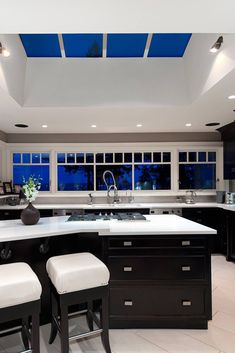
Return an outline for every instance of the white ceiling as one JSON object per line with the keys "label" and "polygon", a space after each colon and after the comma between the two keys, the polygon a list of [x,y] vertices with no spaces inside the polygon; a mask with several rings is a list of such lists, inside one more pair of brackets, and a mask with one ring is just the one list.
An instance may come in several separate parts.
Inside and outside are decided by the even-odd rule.
{"label": "white ceiling", "polygon": [[[116,60],[96,59],[83,59],[82,64],[72,59],[27,59],[17,35],[1,35],[0,39],[11,51],[10,58],[0,58],[0,130],[9,133],[45,133],[158,132],[213,131],[216,129],[205,127],[205,123],[217,121],[223,125],[234,120],[235,101],[228,101],[227,96],[235,93],[235,36],[231,34],[224,34],[224,44],[220,53],[213,56],[208,51],[219,34],[194,34],[183,59],[155,59],[151,60],[127,59]],[[34,2],[27,0],[17,1],[9,0],[1,6],[0,33],[64,33],[69,32],[73,33],[152,32],[194,32],[235,33],[235,2],[228,0],[221,1],[217,0],[174,0],[130,0],[108,1],[104,0],[90,1],[73,0],[61,1],[57,0]],[[25,130],[15,129],[14,123],[29,123],[29,128]],[[186,122],[192,122],[192,128],[185,127]],[[48,129],[42,129],[41,124],[48,124]],[[82,86],[76,75],[83,78]],[[135,126],[139,123],[143,123],[142,129]],[[97,124],[97,129],[91,128],[91,124]],[[85,77],[89,85],[84,86]],[[94,80],[94,72],[97,67],[97,73]]]}
{"label": "white ceiling", "polygon": [[33,0],[8,0],[6,1],[1,1],[1,10],[0,33],[129,33],[154,33],[158,32],[181,33],[235,33],[235,0],[118,0]]}

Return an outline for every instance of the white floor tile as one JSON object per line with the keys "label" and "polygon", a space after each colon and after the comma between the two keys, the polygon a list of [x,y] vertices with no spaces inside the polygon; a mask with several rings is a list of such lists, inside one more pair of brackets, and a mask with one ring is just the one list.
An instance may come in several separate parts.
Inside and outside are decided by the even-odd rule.
{"label": "white floor tile", "polygon": [[234,353],[235,351],[234,346],[235,348],[235,335],[232,333],[228,331],[224,330],[212,325],[213,324],[209,324],[209,326],[208,330],[188,330],[184,333],[200,341],[219,350],[219,352],[228,353]]}
{"label": "white floor tile", "polygon": [[189,336],[184,334],[184,331],[180,330],[141,330],[136,333],[141,337],[143,337],[149,341],[157,345],[163,349],[170,353],[219,353],[219,349],[217,349]]}
{"label": "white floor tile", "polygon": [[213,312],[217,311],[226,313],[230,315],[234,315],[235,317],[235,290],[229,290],[226,288],[221,287],[223,286],[218,286],[213,293],[212,303],[213,305]]}
{"label": "white floor tile", "polygon": [[[129,330],[110,330],[110,344],[112,353],[134,353],[138,352],[143,353],[166,353],[166,350],[162,349],[158,347],[153,343],[149,342],[146,340],[135,334],[135,331]],[[81,342],[74,342],[70,344],[71,353],[105,353],[104,349],[102,345],[100,336],[92,338],[80,341]]]}
{"label": "white floor tile", "polygon": [[235,336],[235,316],[229,315],[221,312],[217,312],[213,318],[211,325],[215,326],[216,327],[230,332],[234,334]]}

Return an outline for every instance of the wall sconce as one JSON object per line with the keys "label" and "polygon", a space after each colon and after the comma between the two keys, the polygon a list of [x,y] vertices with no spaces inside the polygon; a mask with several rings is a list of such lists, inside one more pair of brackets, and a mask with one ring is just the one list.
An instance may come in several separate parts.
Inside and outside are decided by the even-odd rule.
{"label": "wall sconce", "polygon": [[10,55],[10,53],[5,47],[4,48],[0,42],[0,55],[4,56],[5,57],[9,57]]}
{"label": "wall sconce", "polygon": [[216,53],[220,48],[223,42],[223,36],[220,36],[214,44],[210,49],[211,54],[212,53]]}

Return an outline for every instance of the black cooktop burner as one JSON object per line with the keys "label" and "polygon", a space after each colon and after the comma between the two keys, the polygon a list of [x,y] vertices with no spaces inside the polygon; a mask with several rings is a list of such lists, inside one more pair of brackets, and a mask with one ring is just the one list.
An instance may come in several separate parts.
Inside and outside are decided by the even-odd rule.
{"label": "black cooktop burner", "polygon": [[146,217],[141,214],[137,212],[132,212],[130,213],[120,213],[112,214],[114,213],[107,214],[109,213],[101,214],[93,214],[95,213],[80,215],[71,215],[68,219],[68,221],[88,221],[107,220],[111,220],[115,219],[119,221],[141,221],[146,220]]}

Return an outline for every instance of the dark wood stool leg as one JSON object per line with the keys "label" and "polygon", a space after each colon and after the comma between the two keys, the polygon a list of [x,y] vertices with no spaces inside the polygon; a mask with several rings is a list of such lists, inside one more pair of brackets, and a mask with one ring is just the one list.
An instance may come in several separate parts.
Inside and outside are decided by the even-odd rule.
{"label": "dark wood stool leg", "polygon": [[29,327],[28,318],[23,318],[22,321],[22,325],[21,336],[25,349],[25,350],[29,350]]}
{"label": "dark wood stool leg", "polygon": [[40,353],[40,347],[39,332],[40,328],[39,319],[39,312],[34,312],[32,316],[32,324],[31,339],[31,343],[32,353]]}
{"label": "dark wood stool leg", "polygon": [[66,304],[60,303],[60,319],[61,337],[61,353],[69,353],[69,341],[68,322],[68,308]]}
{"label": "dark wood stool leg", "polygon": [[109,340],[109,308],[108,293],[108,289],[106,293],[102,298],[101,317],[101,326],[103,330],[102,334],[101,332],[101,337],[104,348],[106,352],[107,353],[111,353],[110,345]]}
{"label": "dark wood stool leg", "polygon": [[56,324],[55,319],[59,320],[58,319],[58,305],[54,294],[51,290],[51,308],[52,312],[51,323],[51,329],[49,341],[49,344],[52,344],[54,341],[56,337],[58,332],[58,328]]}
{"label": "dark wood stool leg", "polygon": [[91,301],[90,303],[90,301],[87,303],[87,307],[88,311],[86,315],[87,323],[90,331],[93,331],[94,329],[93,321],[93,317],[92,317],[91,313],[93,310],[93,302]]}

